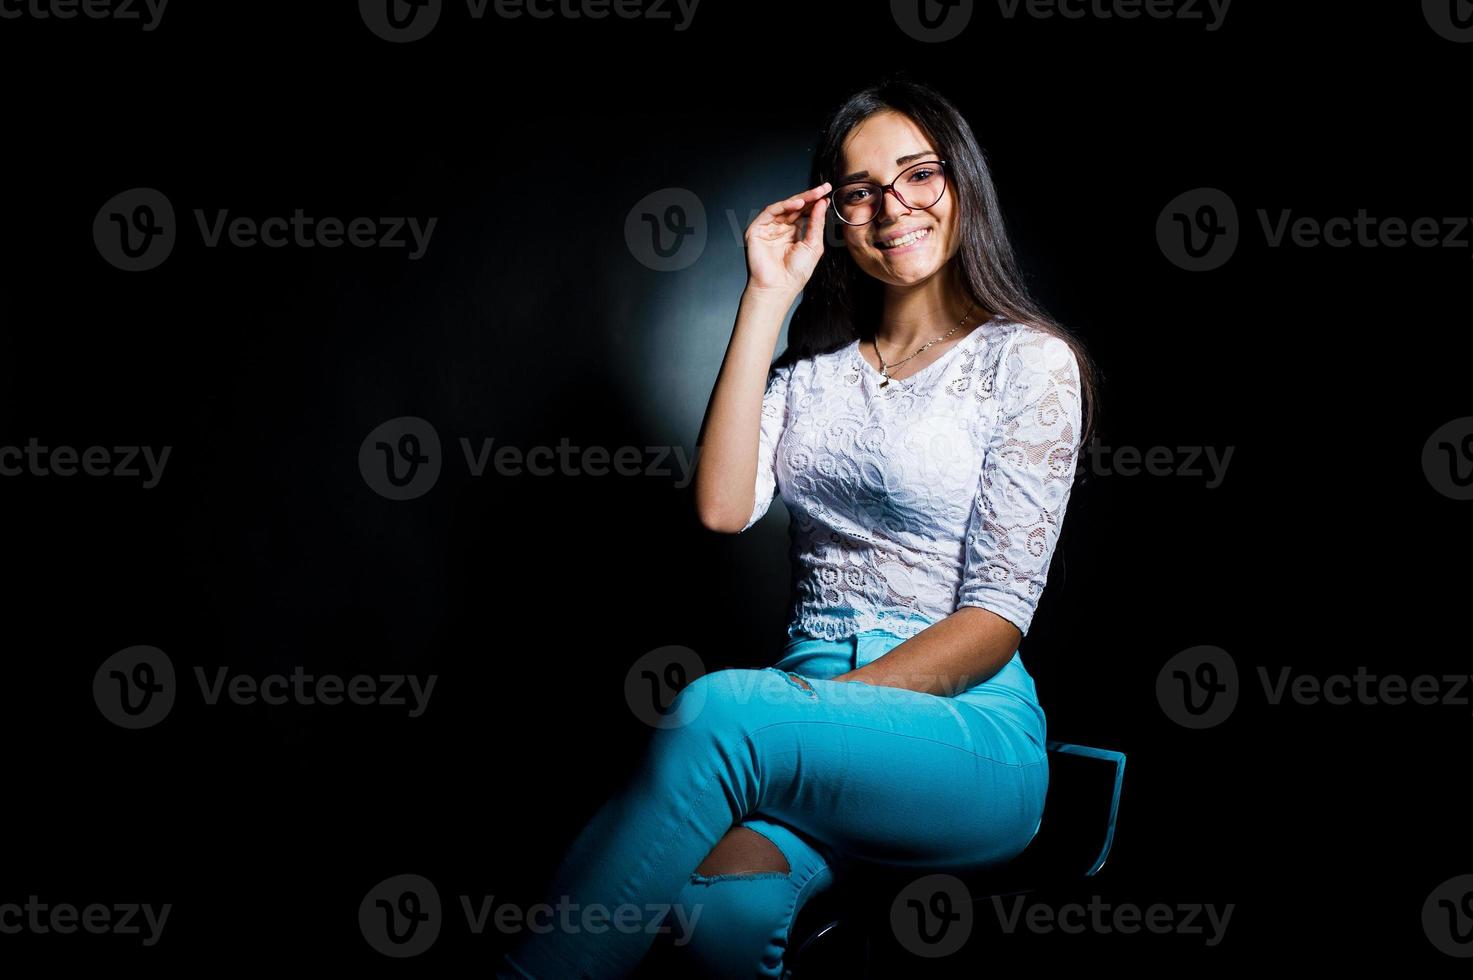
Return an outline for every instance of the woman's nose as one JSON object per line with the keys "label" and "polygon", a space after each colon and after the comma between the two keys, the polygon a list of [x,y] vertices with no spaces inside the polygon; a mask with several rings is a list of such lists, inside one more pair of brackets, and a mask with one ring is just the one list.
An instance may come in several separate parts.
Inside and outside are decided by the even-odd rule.
{"label": "woman's nose", "polygon": [[897,216],[908,213],[912,210],[902,200],[894,188],[887,188],[883,196],[884,212],[886,216]]}

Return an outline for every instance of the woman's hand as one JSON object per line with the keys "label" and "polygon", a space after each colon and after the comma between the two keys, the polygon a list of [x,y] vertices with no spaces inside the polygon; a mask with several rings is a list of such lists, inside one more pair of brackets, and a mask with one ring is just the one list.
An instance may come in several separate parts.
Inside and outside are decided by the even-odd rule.
{"label": "woman's hand", "polygon": [[[769,205],[751,223],[744,236],[749,271],[748,288],[797,294],[805,287],[823,252],[823,231],[828,203],[826,196],[831,186],[828,181],[793,197]],[[799,226],[806,217],[806,230]]]}

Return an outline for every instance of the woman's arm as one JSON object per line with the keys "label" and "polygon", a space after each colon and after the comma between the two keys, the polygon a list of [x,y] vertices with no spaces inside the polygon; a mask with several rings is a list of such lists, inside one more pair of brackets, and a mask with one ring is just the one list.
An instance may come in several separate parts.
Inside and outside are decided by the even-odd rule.
{"label": "woman's arm", "polygon": [[735,325],[697,441],[696,470],[693,483],[698,517],[707,530],[734,534],[746,526],[755,504],[760,417],[766,380],[784,319],[797,294],[786,290],[756,288],[749,284],[743,293]]}
{"label": "woman's arm", "polygon": [[827,181],[796,196],[769,205],[753,221],[745,233],[748,277],[733,331],[698,437],[694,483],[695,504],[699,520],[707,529],[735,534],[747,526],[754,510],[762,404],[774,349],[788,310],[807,283],[823,251],[823,228],[829,185]]}
{"label": "woman's arm", "polygon": [[954,696],[989,678],[1005,666],[1018,648],[1022,634],[1016,626],[996,614],[977,606],[964,606],[897,645],[867,665],[831,678],[838,681],[857,681],[876,686],[895,687],[945,696]]}

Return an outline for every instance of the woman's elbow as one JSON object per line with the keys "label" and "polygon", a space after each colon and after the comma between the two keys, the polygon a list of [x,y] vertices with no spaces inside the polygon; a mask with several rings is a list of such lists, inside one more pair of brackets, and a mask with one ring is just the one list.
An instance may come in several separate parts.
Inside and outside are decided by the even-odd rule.
{"label": "woman's elbow", "polygon": [[696,507],[697,518],[702,527],[711,532],[725,534],[738,534],[747,527],[750,514],[750,505],[746,510],[741,512],[730,506],[724,506],[719,502],[702,501],[698,499]]}
{"label": "woman's elbow", "polygon": [[747,529],[747,518],[750,514],[739,514],[733,510],[724,510],[718,507],[697,507],[694,512],[704,529],[725,535],[734,535]]}

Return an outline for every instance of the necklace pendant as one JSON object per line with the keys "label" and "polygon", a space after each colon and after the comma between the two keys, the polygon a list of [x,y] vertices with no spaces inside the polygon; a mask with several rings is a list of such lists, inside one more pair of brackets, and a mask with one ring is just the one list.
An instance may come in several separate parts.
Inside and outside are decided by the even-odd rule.
{"label": "necklace pendant", "polygon": [[887,373],[881,375],[885,378],[879,385],[880,389],[885,387],[890,383],[890,379]]}

